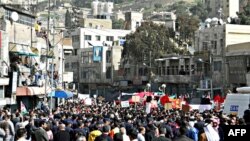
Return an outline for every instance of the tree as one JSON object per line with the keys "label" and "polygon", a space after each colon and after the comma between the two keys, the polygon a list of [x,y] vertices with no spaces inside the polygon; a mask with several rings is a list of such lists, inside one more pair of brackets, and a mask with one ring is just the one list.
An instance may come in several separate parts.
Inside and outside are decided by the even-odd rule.
{"label": "tree", "polygon": [[239,13],[238,14],[238,18],[240,19],[235,19],[233,20],[237,20],[240,22],[234,21],[235,23],[239,23],[245,25],[250,25],[250,1],[249,1],[246,6],[243,7],[243,12]]}
{"label": "tree", "polygon": [[179,2],[177,2],[172,5],[171,5],[169,10],[171,11],[175,11],[176,16],[177,15],[182,14],[189,12],[190,3],[189,5],[187,2],[181,1]]}
{"label": "tree", "polygon": [[162,4],[161,3],[157,3],[155,4],[154,5],[155,9],[159,9],[162,8]]}
{"label": "tree", "polygon": [[159,58],[167,54],[174,53],[179,53],[179,51],[170,40],[171,37],[172,39],[171,33],[172,31],[167,28],[163,25],[158,25],[151,22],[145,22],[147,23],[143,23],[140,27],[139,26],[135,32],[130,34],[126,36],[126,42],[124,46],[123,55],[124,57],[128,57],[133,58],[133,59],[136,64],[149,63],[149,55],[151,55],[151,62],[153,66],[154,64],[154,59]]}
{"label": "tree", "polygon": [[112,22],[112,29],[123,29],[124,25],[124,22],[126,22],[122,19],[117,20],[113,19]]}
{"label": "tree", "polygon": [[197,16],[188,15],[186,12],[185,14],[179,15],[177,18],[177,29],[175,29],[179,32],[179,36],[178,40],[185,42],[188,42],[190,44],[191,41],[194,36],[194,33],[199,27],[200,20],[199,19]]}
{"label": "tree", "polygon": [[208,16],[208,11],[206,6],[205,8],[205,5],[200,1],[198,1],[197,4],[190,8],[190,12],[194,15],[198,16],[200,20],[201,19],[202,21],[206,21],[205,20]]}
{"label": "tree", "polygon": [[71,19],[71,15],[69,11],[67,10],[65,14],[65,27],[67,28],[71,28],[72,24]]}

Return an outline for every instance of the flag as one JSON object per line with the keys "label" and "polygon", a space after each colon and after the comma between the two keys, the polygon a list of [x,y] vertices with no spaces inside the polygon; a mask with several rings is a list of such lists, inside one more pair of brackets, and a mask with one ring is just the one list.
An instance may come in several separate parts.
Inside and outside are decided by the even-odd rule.
{"label": "flag", "polygon": [[21,114],[23,114],[23,115],[27,113],[28,113],[28,112],[25,106],[21,100],[20,104],[21,110]]}

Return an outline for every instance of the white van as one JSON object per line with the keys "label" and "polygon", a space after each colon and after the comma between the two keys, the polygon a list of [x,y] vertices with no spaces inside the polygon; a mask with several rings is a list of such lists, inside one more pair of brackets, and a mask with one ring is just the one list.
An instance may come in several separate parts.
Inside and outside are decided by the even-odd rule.
{"label": "white van", "polygon": [[248,105],[250,104],[250,87],[241,87],[236,89],[238,93],[231,93],[227,94],[226,98],[224,102],[224,106],[223,113],[229,114],[233,114],[236,115],[241,118],[243,117],[244,113],[245,110],[248,109]]}

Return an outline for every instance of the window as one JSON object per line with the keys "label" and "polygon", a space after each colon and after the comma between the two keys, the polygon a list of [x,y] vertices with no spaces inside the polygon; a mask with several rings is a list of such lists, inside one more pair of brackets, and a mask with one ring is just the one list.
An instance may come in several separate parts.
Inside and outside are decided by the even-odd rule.
{"label": "window", "polygon": [[125,73],[124,71],[126,77],[127,76],[130,74],[130,68],[125,68]]}
{"label": "window", "polygon": [[111,63],[111,51],[109,49],[106,53],[106,61],[107,63]]}
{"label": "window", "polygon": [[170,75],[170,68],[171,67],[167,66],[167,75]]}
{"label": "window", "polygon": [[217,39],[217,34],[215,32],[214,37],[214,39]]}
{"label": "window", "polygon": [[194,74],[195,74],[195,66],[193,65],[191,65],[191,73]]}
{"label": "window", "polygon": [[207,51],[208,49],[208,42],[203,42],[202,46],[204,51]]}
{"label": "window", "polygon": [[94,37],[96,37],[96,41],[100,41],[101,40],[101,36],[97,35]]}
{"label": "window", "polygon": [[70,68],[70,63],[65,63],[65,67],[66,69]]}
{"label": "window", "polygon": [[79,42],[80,40],[80,36],[78,35],[72,35],[72,42]]}
{"label": "window", "polygon": [[214,71],[219,71],[220,73],[222,66],[222,62],[220,61],[215,61],[214,64]]}
{"label": "window", "polygon": [[88,57],[89,52],[85,51],[86,52],[81,52],[82,62],[84,64],[88,64],[89,62],[89,55]]}
{"label": "window", "polygon": [[92,28],[93,24],[92,26],[92,23],[89,23],[89,27]]}
{"label": "window", "polygon": [[216,51],[217,47],[217,41],[211,41],[211,49],[215,49]]}
{"label": "window", "polygon": [[84,39],[87,40],[91,41],[91,35],[86,35],[85,34]]}
{"label": "window", "polygon": [[136,28],[140,27],[139,26],[139,22],[136,22]]}
{"label": "window", "polygon": [[139,76],[143,76],[144,72],[144,68],[139,68]]}
{"label": "window", "polygon": [[106,41],[114,41],[114,37],[112,36],[107,36],[106,39]]}
{"label": "window", "polygon": [[72,62],[72,68],[78,68],[78,62]]}
{"label": "window", "polygon": [[111,79],[111,70],[112,72],[111,67],[108,67],[106,71],[106,79]]}
{"label": "window", "polygon": [[221,48],[225,46],[224,45],[223,39],[220,39],[220,46]]}
{"label": "window", "polygon": [[85,71],[81,72],[81,79],[86,79],[88,75],[88,71]]}
{"label": "window", "polygon": [[74,55],[77,56],[78,52],[77,54],[77,49],[74,49]]}
{"label": "window", "polygon": [[4,98],[4,95],[3,86],[0,86],[0,98]]}

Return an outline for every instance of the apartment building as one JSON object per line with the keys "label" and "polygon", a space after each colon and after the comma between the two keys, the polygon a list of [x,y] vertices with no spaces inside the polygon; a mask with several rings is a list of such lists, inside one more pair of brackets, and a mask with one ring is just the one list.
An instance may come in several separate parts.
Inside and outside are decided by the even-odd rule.
{"label": "apartment building", "polygon": [[[202,59],[204,63],[200,66],[202,68],[203,74],[204,76],[211,77],[211,73],[212,75],[213,86],[215,87],[221,88],[222,91],[226,89],[227,88],[232,88],[231,84],[236,82],[230,81],[230,77],[229,70],[231,65],[230,62],[233,61],[237,61],[231,57],[227,57],[228,53],[228,47],[231,46],[240,46],[245,43],[249,42],[250,36],[250,26],[246,25],[226,24],[222,25],[220,25],[209,28],[203,29],[196,31],[195,36],[194,43],[194,47],[196,51],[197,59]],[[237,63],[241,64],[240,61]],[[241,81],[237,82],[241,83]],[[239,79],[234,79],[237,80]]]}
{"label": "apartment building", "polygon": [[[89,93],[89,91],[85,89],[87,88],[90,90],[97,90],[96,86],[110,85],[114,82],[115,78],[111,77],[111,73],[115,72],[115,69],[118,69],[117,65],[120,60],[122,50],[121,46],[123,45],[125,38],[127,34],[131,33],[131,30],[102,29],[88,28],[78,28],[73,31],[70,35],[72,37],[73,51],[72,55],[65,56],[65,71],[74,71],[74,82],[80,82],[80,92],[84,92]],[[98,57],[93,57],[98,49]],[[110,58],[113,58],[113,63],[110,62]],[[110,71],[112,67],[113,71]],[[69,36],[68,34],[64,36]],[[111,52],[113,52],[111,57]]]}
{"label": "apartment building", "polygon": [[239,0],[204,0],[205,7],[206,5],[209,12],[209,16],[210,18],[217,17],[223,17],[221,18],[226,19],[228,17],[235,17],[237,16],[236,12],[239,12]]}

